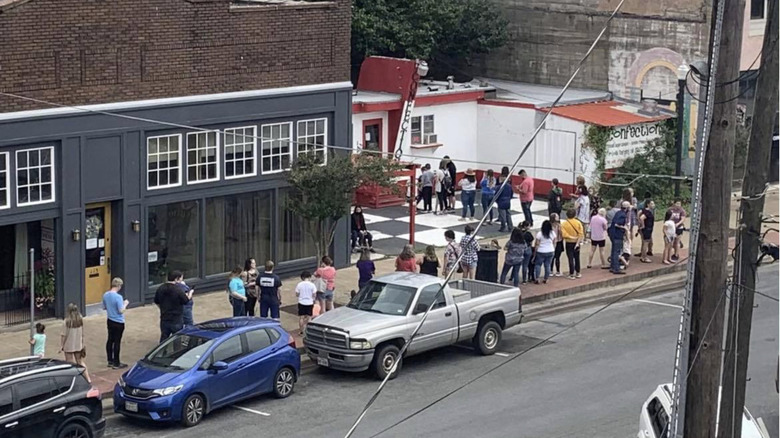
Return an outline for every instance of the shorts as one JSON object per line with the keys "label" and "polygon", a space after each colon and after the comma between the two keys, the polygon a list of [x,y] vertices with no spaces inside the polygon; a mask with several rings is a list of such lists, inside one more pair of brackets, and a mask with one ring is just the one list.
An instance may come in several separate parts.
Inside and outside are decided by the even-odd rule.
{"label": "shorts", "polygon": [[664,238],[664,242],[667,244],[671,244],[674,242],[675,238],[676,237],[671,237],[667,235],[665,235]]}
{"label": "shorts", "polygon": [[683,228],[676,228],[676,234],[677,236],[681,236],[683,234],[684,230]]}
{"label": "shorts", "polygon": [[641,232],[642,239],[645,241],[649,241],[652,240],[652,229],[648,230],[646,229],[642,229]]}
{"label": "shorts", "polygon": [[475,270],[477,266],[477,264],[475,261],[472,265],[472,263],[461,262],[461,267],[464,269]]}
{"label": "shorts", "polygon": [[313,309],[314,305],[313,304],[309,305],[299,304],[298,305],[298,315],[301,316],[312,316],[313,314]]}
{"label": "shorts", "polygon": [[605,247],[605,240],[592,240],[591,242],[592,246],[601,248]]}
{"label": "shorts", "polygon": [[332,302],[334,298],[334,290],[327,290],[324,292],[319,292],[319,290],[316,294],[316,298],[319,300],[329,301]]}

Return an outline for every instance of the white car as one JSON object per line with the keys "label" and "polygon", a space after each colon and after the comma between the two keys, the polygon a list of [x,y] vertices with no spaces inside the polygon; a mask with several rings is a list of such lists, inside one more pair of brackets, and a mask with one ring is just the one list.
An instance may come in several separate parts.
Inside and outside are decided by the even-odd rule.
{"label": "white car", "polygon": [[[669,426],[672,395],[671,384],[659,385],[643,405],[640,417],[640,430],[637,435],[638,438],[669,438]],[[741,436],[744,438],[770,438],[769,434],[761,418],[755,419],[745,407],[743,415]]]}

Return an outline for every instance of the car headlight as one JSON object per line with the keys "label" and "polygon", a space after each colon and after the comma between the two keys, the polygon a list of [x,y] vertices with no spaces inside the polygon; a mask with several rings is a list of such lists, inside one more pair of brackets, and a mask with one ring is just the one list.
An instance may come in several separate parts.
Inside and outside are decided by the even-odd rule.
{"label": "car headlight", "polygon": [[371,349],[372,347],[370,342],[366,340],[362,340],[358,339],[359,340],[352,340],[349,345],[350,349],[361,350]]}
{"label": "car headlight", "polygon": [[158,389],[153,390],[153,393],[160,396],[167,396],[175,394],[183,388],[183,385],[179,385],[177,386],[169,387]]}
{"label": "car headlight", "polygon": [[118,380],[118,384],[120,388],[124,389],[126,386],[126,384],[122,376],[120,376]]}

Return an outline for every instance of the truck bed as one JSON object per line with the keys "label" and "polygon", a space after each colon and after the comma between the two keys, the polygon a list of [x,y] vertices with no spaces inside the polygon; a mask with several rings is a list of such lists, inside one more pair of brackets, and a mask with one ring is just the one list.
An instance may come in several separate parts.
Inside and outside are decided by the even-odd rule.
{"label": "truck bed", "polygon": [[512,289],[512,287],[500,284],[469,279],[451,280],[448,284],[454,299],[456,303],[471,299],[480,297]]}

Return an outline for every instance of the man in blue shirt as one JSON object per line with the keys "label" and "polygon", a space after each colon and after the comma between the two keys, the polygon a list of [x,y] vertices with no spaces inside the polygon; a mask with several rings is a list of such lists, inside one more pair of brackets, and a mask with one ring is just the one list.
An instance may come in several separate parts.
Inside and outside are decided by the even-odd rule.
{"label": "man in blue shirt", "polygon": [[125,328],[125,322],[124,313],[130,301],[123,299],[119,292],[123,286],[123,280],[117,276],[112,281],[110,290],[104,293],[103,298],[103,307],[107,313],[107,329],[108,333],[106,345],[106,350],[108,366],[115,369],[127,368],[127,365],[120,362],[120,348],[122,336]]}
{"label": "man in blue shirt", "polygon": [[256,281],[260,288],[260,316],[266,318],[270,310],[271,318],[278,320],[280,316],[281,297],[279,292],[279,288],[282,284],[280,277],[273,273],[274,266],[274,262],[269,260],[265,264],[265,272],[259,275]]}
{"label": "man in blue shirt", "polygon": [[627,227],[627,213],[631,207],[630,203],[624,200],[620,210],[616,212],[609,229],[609,235],[611,242],[610,271],[614,274],[623,275],[626,273],[620,269],[620,257],[622,253],[623,241]]}

